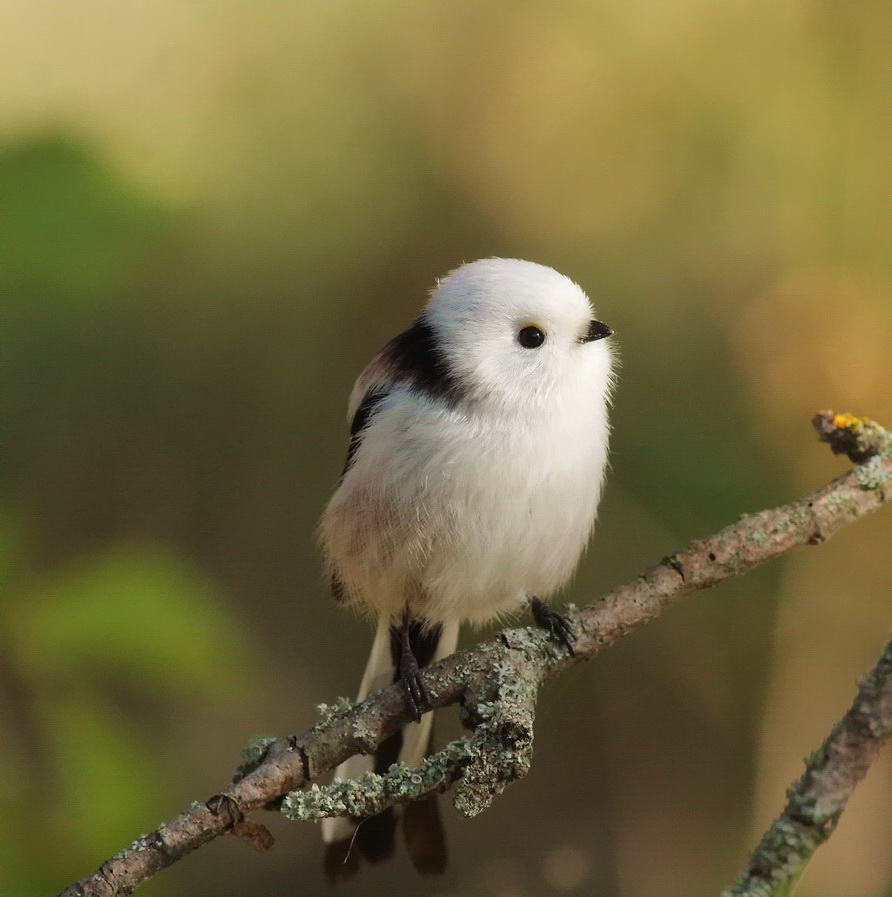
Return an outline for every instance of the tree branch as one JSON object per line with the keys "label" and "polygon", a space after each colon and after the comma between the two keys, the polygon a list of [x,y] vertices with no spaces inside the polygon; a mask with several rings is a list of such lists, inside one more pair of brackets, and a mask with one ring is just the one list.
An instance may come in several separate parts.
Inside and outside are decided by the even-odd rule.
{"label": "tree branch", "polygon": [[722,897],[787,897],[816,849],[833,833],[849,798],[892,731],[892,640],[889,641],[874,669],[860,680],[857,695],[850,709],[834,727],[822,747],[806,760],[806,773],[788,790],[788,802],[782,814],[770,827],[735,884],[724,892]]}
{"label": "tree branch", "polygon": [[[469,816],[481,811],[511,781],[525,774],[531,756],[533,707],[540,684],[573,664],[592,658],[626,634],[657,616],[666,605],[692,592],[739,575],[797,545],[818,544],[843,527],[892,500],[892,441],[885,430],[864,420],[824,412],[814,422],[822,437],[834,447],[853,440],[857,428],[870,433],[871,444],[857,467],[797,502],[744,517],[711,537],[696,542],[574,614],[572,620],[577,637],[573,658],[538,628],[507,629],[483,644],[448,657],[425,671],[424,677],[434,708],[462,702],[463,721],[476,733],[464,742],[469,750],[453,758],[461,774],[455,802]],[[142,837],[62,893],[62,897],[104,897],[131,893],[143,882],[203,844],[229,831],[259,847],[270,844],[262,827],[245,816],[296,791],[357,752],[371,753],[384,739],[413,719],[402,687],[395,685],[379,691],[352,708],[347,701],[327,710],[326,718],[311,729],[284,739],[263,742],[227,788]]]}

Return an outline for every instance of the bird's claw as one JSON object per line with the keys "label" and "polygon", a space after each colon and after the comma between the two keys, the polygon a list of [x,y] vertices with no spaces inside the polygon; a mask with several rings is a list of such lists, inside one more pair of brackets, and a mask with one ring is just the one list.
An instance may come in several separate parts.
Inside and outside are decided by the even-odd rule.
{"label": "bird's claw", "polygon": [[421,670],[416,663],[402,663],[400,678],[407,695],[414,719],[419,722],[423,713],[430,711],[432,707],[430,696],[422,677]]}
{"label": "bird's claw", "polygon": [[540,599],[534,597],[529,600],[536,624],[565,646],[571,656],[575,656],[573,645],[576,638],[572,625],[569,619],[551,608]]}

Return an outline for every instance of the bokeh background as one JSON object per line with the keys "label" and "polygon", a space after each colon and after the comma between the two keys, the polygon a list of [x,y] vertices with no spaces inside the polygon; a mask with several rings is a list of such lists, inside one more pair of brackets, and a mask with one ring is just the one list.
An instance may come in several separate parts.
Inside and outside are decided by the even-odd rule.
{"label": "bokeh background", "polygon": [[[331,604],[322,581],[314,528],[344,460],[348,389],[372,353],[413,319],[435,277],[478,256],[519,256],[554,266],[582,284],[617,335],[623,362],[615,399],[612,470],[595,541],[566,600],[585,601],[741,514],[792,499],[846,469],[810,432],[813,411],[827,406],[892,422],[892,66],[892,5],[874,2],[646,0],[228,2],[4,0],[0,8],[0,323],[4,484],[0,496],[0,894],[52,894],[148,829],[225,784],[251,734],[296,732],[315,720],[314,704],[356,691],[371,633],[365,623]],[[481,817],[467,822],[446,806],[454,862],[443,880],[416,880],[403,857],[337,890],[348,895],[712,895],[732,880],[813,748],[850,702],[856,676],[871,666],[889,632],[892,516],[887,511],[711,592],[698,595],[546,690],[540,710],[534,771]],[[317,830],[264,814],[279,843],[265,856],[225,838],[189,857],[140,892],[167,897],[325,893]],[[800,897],[892,895],[892,757],[885,755],[853,798],[836,835],[807,870]]]}

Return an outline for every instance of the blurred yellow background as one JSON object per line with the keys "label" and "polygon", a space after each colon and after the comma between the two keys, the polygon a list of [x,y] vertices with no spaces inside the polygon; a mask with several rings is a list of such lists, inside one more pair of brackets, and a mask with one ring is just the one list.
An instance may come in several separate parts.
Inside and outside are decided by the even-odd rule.
{"label": "blurred yellow background", "polygon": [[[819,0],[443,2],[154,2],[7,0],[0,6],[0,264],[3,485],[0,501],[0,894],[50,894],[227,780],[251,734],[296,732],[315,721],[314,704],[356,692],[371,634],[366,624],[334,607],[323,586],[314,528],[344,460],[346,395],[366,360],[415,316],[436,276],[478,256],[509,255],[552,265],[580,283],[617,334],[623,361],[615,400],[612,469],[595,541],[566,599],[582,603],[738,515],[795,498],[846,468],[815,440],[808,423],[816,408],[833,407],[892,423],[892,4]],[[349,895],[712,895],[733,879],[812,749],[850,703],[856,676],[871,666],[889,632],[891,515],[887,510],[832,539],[697,597],[547,689],[540,708],[534,771],[473,822],[446,811],[454,861],[445,879],[417,881],[403,857],[337,890]],[[167,897],[322,893],[319,831],[263,814],[279,841],[265,856],[225,838],[192,855],[139,892]],[[799,897],[881,897],[892,893],[892,759],[887,750],[806,874]]]}

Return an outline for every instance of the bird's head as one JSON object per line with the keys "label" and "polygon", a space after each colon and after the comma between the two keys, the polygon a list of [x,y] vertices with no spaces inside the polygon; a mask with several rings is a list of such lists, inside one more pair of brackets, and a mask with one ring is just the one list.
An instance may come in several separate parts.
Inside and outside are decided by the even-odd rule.
{"label": "bird's head", "polygon": [[548,267],[522,260],[491,258],[462,265],[437,283],[423,316],[434,330],[439,349],[452,372],[473,400],[486,403],[493,401],[521,412],[531,407],[563,405],[584,394],[607,395],[611,379],[611,351],[606,339],[613,331],[595,317],[587,295],[573,281]]}

